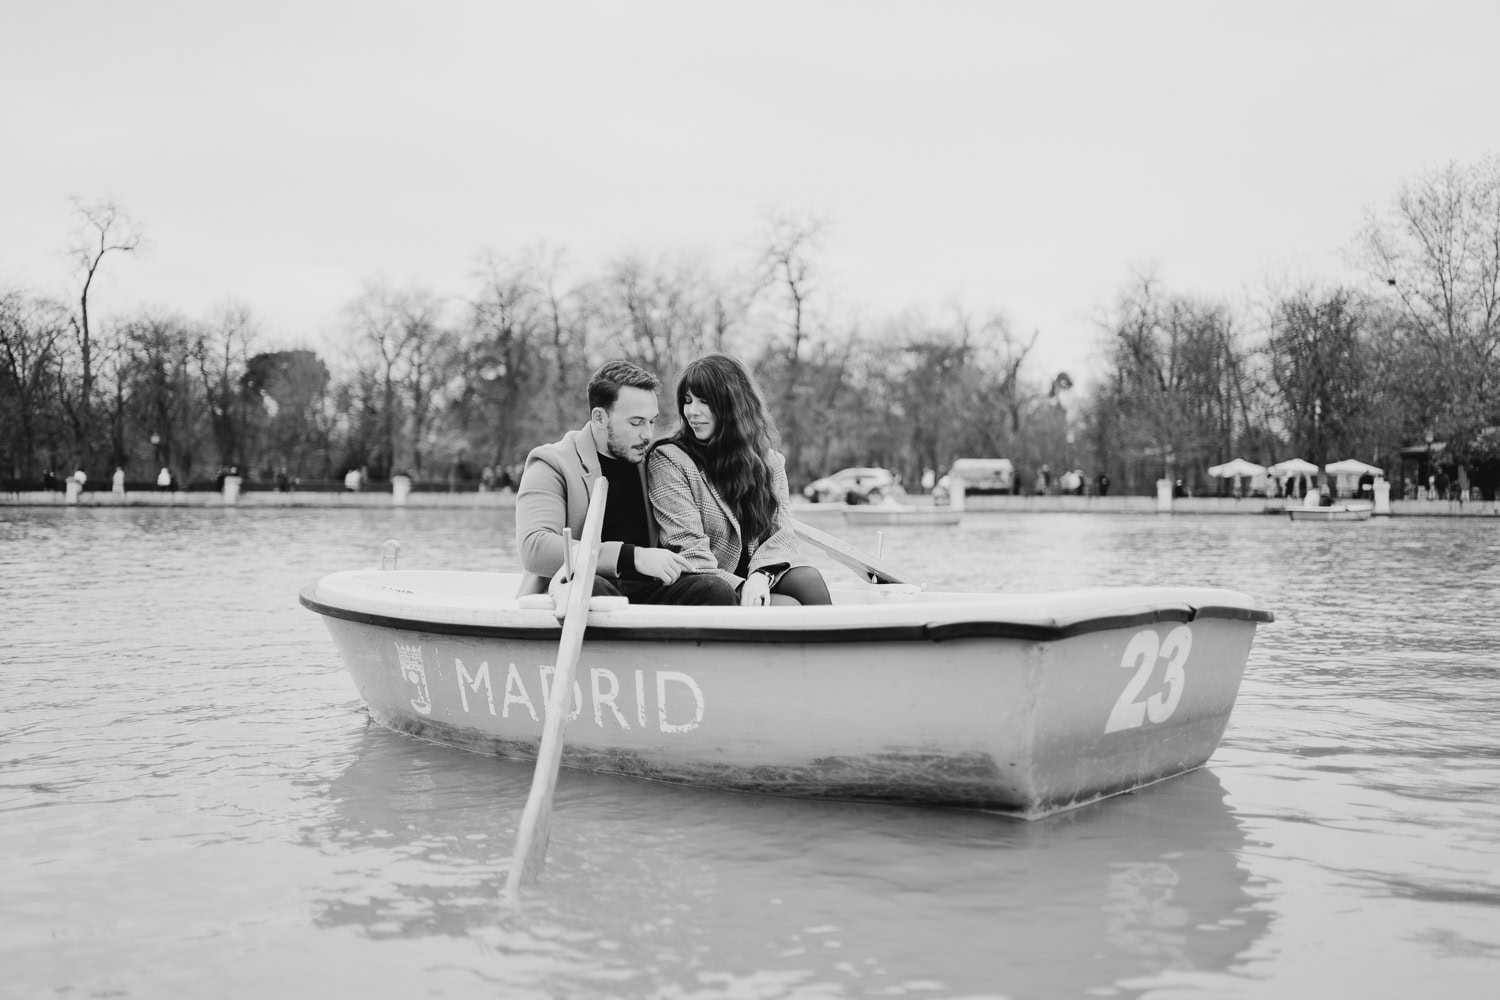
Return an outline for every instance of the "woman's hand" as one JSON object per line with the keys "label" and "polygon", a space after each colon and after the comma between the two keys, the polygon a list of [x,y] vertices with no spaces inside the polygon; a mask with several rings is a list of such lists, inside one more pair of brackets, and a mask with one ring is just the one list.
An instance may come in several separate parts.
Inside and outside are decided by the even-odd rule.
{"label": "woman's hand", "polygon": [[756,572],[750,574],[741,588],[741,605],[747,607],[764,606],[769,604],[770,592],[770,577],[763,573]]}

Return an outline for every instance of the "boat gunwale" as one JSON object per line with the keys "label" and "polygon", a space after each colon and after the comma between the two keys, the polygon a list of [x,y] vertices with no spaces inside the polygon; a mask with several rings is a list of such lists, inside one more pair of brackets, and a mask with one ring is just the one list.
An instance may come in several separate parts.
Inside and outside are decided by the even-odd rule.
{"label": "boat gunwale", "polygon": [[[1179,606],[1126,613],[1112,613],[1055,625],[988,619],[892,625],[836,625],[799,629],[778,627],[721,625],[589,625],[587,641],[659,641],[806,644],[904,641],[909,642],[940,642],[967,639],[1004,639],[1037,642],[1050,642],[1096,632],[1133,628],[1164,622],[1189,622],[1206,619],[1268,623],[1275,620],[1271,612],[1229,605],[1206,605],[1198,607]],[[308,585],[299,595],[299,602],[311,611],[332,618],[391,629],[490,639],[524,639],[554,641],[561,635],[561,625],[494,625],[413,618],[357,610],[324,603],[311,596],[316,585]]]}

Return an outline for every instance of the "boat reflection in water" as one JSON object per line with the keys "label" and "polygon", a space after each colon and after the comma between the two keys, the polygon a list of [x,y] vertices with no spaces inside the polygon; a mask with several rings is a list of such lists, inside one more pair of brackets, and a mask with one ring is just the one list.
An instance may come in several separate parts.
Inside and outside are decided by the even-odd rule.
{"label": "boat reflection in water", "polygon": [[466,973],[489,984],[577,996],[692,995],[710,985],[716,994],[833,996],[879,992],[978,996],[1133,995],[1153,986],[1223,977],[1268,928],[1238,857],[1246,840],[1216,775],[1207,768],[1119,797],[1029,823],[969,811],[741,795],[565,770],[559,785],[546,872],[516,911],[499,899],[533,768],[412,740],[372,725],[355,738],[355,760],[326,787],[327,808],[304,840],[325,853],[346,854],[351,880],[319,892],[318,926],[355,928],[372,938],[461,938]]}

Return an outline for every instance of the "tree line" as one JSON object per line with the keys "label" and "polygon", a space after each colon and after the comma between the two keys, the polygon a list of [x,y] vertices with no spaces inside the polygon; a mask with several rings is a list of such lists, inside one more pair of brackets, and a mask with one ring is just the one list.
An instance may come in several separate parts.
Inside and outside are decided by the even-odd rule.
{"label": "tree line", "polygon": [[284,336],[274,344],[248,305],[229,304],[202,318],[155,310],[100,317],[92,307],[94,281],[119,257],[140,249],[143,228],[114,204],[78,205],[77,296],[66,302],[22,289],[0,289],[0,473],[13,489],[77,467],[102,480],[120,466],[136,481],[167,467],[178,481],[204,480],[231,466],[251,482],[334,479],[353,467],[380,481],[401,471],[424,483],[469,483],[482,469],[515,470],[530,448],[584,422],[586,378],[605,359],[622,356],[654,370],[669,387],[685,363],[710,349],[734,352],[754,368],[778,422],[794,486],[848,465],[888,466],[910,483],[960,457],[1010,457],[1028,489],[1041,468],[1109,475],[1117,491],[1150,492],[1163,476],[1212,492],[1205,469],[1235,456],[1266,464],[1296,455],[1318,464],[1355,457],[1402,475],[1402,450],[1417,445],[1459,479],[1492,491],[1500,468],[1500,160],[1440,167],[1408,181],[1352,238],[1350,254],[1367,278],[1356,286],[1312,282],[1268,291],[1252,306],[1175,292],[1151,271],[1131,277],[1099,320],[1100,380],[1077,388],[1068,372],[1040,370],[1032,355],[1040,334],[1021,335],[1001,313],[914,309],[872,321],[837,311],[828,291],[821,222],[789,215],[768,220],[754,264],[741,273],[715,273],[693,258],[623,255],[593,274],[577,274],[558,249],[481,257],[466,294],[457,300],[424,287],[371,282],[352,296],[341,316],[341,341],[328,356]]}

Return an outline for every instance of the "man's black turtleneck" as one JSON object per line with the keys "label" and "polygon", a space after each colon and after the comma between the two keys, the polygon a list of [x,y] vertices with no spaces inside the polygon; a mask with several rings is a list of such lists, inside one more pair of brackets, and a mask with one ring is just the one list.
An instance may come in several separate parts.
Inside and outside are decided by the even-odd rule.
{"label": "man's black turtleneck", "polygon": [[637,546],[649,547],[651,542],[648,521],[649,516],[639,465],[601,452],[599,456],[601,471],[610,484],[602,531],[602,540],[623,542],[617,568],[619,577],[637,576],[634,565],[634,550]]}

